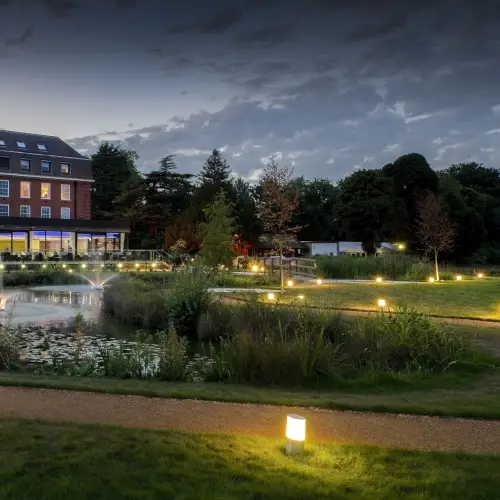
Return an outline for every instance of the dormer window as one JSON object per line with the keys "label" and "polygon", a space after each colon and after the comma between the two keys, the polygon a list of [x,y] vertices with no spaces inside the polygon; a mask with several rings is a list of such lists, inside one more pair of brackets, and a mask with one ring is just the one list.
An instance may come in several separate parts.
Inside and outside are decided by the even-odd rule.
{"label": "dormer window", "polygon": [[0,140],[0,147],[6,147],[6,145],[5,140],[1,139]]}
{"label": "dormer window", "polygon": [[47,151],[47,149],[46,145],[42,144],[37,144],[37,146],[38,150],[43,151]]}
{"label": "dormer window", "polygon": [[21,149],[26,149],[27,147],[25,143],[20,141],[15,142],[17,143],[17,147]]}

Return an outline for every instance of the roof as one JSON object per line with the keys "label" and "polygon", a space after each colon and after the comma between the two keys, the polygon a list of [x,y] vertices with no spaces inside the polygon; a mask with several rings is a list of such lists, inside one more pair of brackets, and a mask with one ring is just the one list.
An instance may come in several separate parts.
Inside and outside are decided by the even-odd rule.
{"label": "roof", "polygon": [[[58,137],[46,135],[22,132],[10,131],[11,130],[0,129],[0,153],[2,149],[6,150],[41,154],[72,158],[88,159],[79,153],[68,144]],[[18,147],[17,142],[25,143],[26,148],[22,148]],[[45,146],[46,149],[40,149],[38,145]]]}
{"label": "roof", "polygon": [[[343,241],[338,242],[340,253],[364,253],[361,242]],[[382,242],[378,251],[383,252],[397,251],[396,246],[388,242]],[[311,245],[315,243],[337,245],[337,242],[315,241],[302,241],[303,244]]]}

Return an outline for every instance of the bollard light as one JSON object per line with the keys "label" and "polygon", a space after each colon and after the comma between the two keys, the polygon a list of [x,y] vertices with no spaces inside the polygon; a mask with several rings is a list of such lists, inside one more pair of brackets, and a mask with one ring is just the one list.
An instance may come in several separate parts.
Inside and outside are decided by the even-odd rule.
{"label": "bollard light", "polygon": [[87,266],[85,263],[82,263],[81,266],[84,270]]}
{"label": "bollard light", "polygon": [[155,268],[157,264],[155,263],[157,262],[153,262],[152,265],[153,268]]}
{"label": "bollard light", "polygon": [[431,284],[432,283],[435,281],[435,278],[433,277],[429,277],[428,280]]}
{"label": "bollard light", "polygon": [[70,269],[69,268],[68,273],[72,273],[73,271],[74,270]]}
{"label": "bollard light", "polygon": [[44,264],[43,263],[42,268],[46,268],[46,264]]}
{"label": "bollard light", "polygon": [[293,287],[294,283],[292,280],[288,280],[287,282],[287,286],[289,287]]}
{"label": "bollard light", "polygon": [[259,269],[257,265],[253,265],[252,267],[252,271],[254,272],[258,272]]}
{"label": "bollard light", "polygon": [[317,279],[317,282],[316,280],[317,285],[321,285],[323,284],[323,280],[321,279]]}
{"label": "bollard light", "polygon": [[384,280],[383,279],[382,277],[376,277],[376,282],[380,283]]}
{"label": "bollard light", "polygon": [[479,278],[483,278],[484,277],[483,273],[480,273],[476,276]]}
{"label": "bollard light", "polygon": [[25,269],[26,267],[25,263],[24,265],[23,263],[21,266],[22,269]]}
{"label": "bollard light", "polygon": [[304,300],[304,295],[298,295],[298,297],[297,298],[301,300]]}
{"label": "bollard light", "polygon": [[274,293],[269,293],[268,292],[267,297],[269,301],[273,301],[275,298],[275,297]]}
{"label": "bollard light", "polygon": [[62,267],[65,268],[66,268],[66,264],[63,264]]}
{"label": "bollard light", "polygon": [[261,272],[264,272],[265,268],[262,266],[260,269]]}
{"label": "bollard light", "polygon": [[0,264],[0,269],[4,269],[4,264]]}
{"label": "bollard light", "polygon": [[378,307],[386,307],[386,300],[384,299],[378,299]]}
{"label": "bollard light", "polygon": [[103,268],[106,266],[103,264],[101,264],[100,267]]}
{"label": "bollard light", "polygon": [[457,275],[456,278],[456,280],[461,281],[462,280],[462,276],[461,275]]}
{"label": "bollard light", "polygon": [[139,263],[135,263],[135,267],[138,268],[139,267]]}
{"label": "bollard light", "polygon": [[122,268],[123,264],[122,263],[118,263],[117,266],[118,268]]}
{"label": "bollard light", "polygon": [[286,428],[286,454],[290,456],[294,456],[303,452],[306,434],[306,418],[298,415],[291,414],[287,415]]}

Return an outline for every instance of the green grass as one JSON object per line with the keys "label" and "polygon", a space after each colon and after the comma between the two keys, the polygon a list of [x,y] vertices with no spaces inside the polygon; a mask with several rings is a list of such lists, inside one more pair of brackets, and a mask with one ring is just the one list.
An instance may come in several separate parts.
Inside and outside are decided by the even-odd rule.
{"label": "green grass", "polygon": [[372,283],[345,283],[327,284],[320,286],[298,286],[285,294],[283,300],[296,299],[297,295],[302,294],[305,298],[305,303],[312,306],[345,308],[367,310],[376,310],[378,298],[384,298],[387,302],[388,307],[408,306],[429,314],[453,317],[476,318],[500,321],[500,279],[491,278],[482,280],[467,280],[452,282],[408,284]]}
{"label": "green grass", "polygon": [[239,500],[292,499],[409,499],[496,499],[500,486],[500,457],[444,453],[413,452],[355,445],[334,445],[308,446],[303,456],[292,458],[284,456],[282,441],[236,435],[214,435],[130,429],[102,426],[59,424],[4,419],[0,424],[0,500],[117,499]]}
{"label": "green grass", "polygon": [[351,410],[494,419],[500,419],[500,372],[498,368],[485,373],[467,374],[458,374],[450,373],[436,377],[421,377],[415,376],[404,378],[366,380],[334,390],[313,388],[303,389],[286,389],[268,388],[220,383],[201,383],[165,382],[148,380],[73,377],[54,375],[34,375],[19,373],[0,373],[0,386],[48,388],[117,394],[128,394],[166,398],[193,399],[247,403],[257,403],[284,406],[296,406],[346,410]]}

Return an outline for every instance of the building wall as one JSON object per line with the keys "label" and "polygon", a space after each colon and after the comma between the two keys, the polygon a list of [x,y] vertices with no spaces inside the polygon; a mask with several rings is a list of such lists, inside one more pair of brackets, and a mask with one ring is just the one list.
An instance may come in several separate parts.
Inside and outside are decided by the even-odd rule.
{"label": "building wall", "polygon": [[[14,177],[7,174],[0,173],[0,180],[9,180],[9,197],[0,197],[0,204],[5,204],[9,205],[9,216],[14,217],[20,217],[21,205],[29,205],[31,208],[31,217],[40,218],[42,206],[46,206],[51,207],[51,218],[56,219],[61,219],[61,208],[66,207],[70,208],[70,219],[91,219],[91,186],[90,182],[65,180],[56,180],[49,177],[38,178],[30,177]],[[21,182],[30,182],[30,199],[21,198]],[[66,201],[61,199],[61,185],[70,185],[70,200]],[[42,183],[46,183],[50,184],[50,199],[42,199],[41,195]]]}

